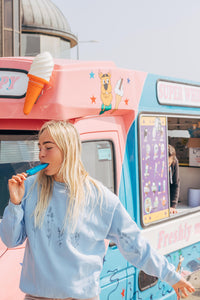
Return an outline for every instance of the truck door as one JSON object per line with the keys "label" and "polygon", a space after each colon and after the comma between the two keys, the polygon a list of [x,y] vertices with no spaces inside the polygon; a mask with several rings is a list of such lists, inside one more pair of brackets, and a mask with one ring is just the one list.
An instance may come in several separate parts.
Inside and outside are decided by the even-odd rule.
{"label": "truck door", "polygon": [[[120,137],[123,133],[119,131],[123,129],[118,125],[120,124],[115,125],[114,122],[110,123],[110,117],[109,120],[100,121],[100,119],[91,120],[82,120],[77,122],[76,126],[80,133],[82,142],[82,159],[86,169],[90,175],[100,181],[114,193],[118,194],[119,186],[123,188],[123,184],[120,182],[124,179],[121,173],[124,147],[122,138],[120,141]],[[101,292],[100,299],[103,300],[109,299],[110,300],[126,299],[126,290],[128,290],[127,284],[129,284],[127,278],[127,262],[123,257],[116,246],[116,245],[109,241],[107,241],[107,251],[104,258],[104,266],[101,275]],[[126,207],[126,197],[125,193],[119,193],[125,195],[121,200],[122,204]],[[105,123],[103,127],[101,123]]]}

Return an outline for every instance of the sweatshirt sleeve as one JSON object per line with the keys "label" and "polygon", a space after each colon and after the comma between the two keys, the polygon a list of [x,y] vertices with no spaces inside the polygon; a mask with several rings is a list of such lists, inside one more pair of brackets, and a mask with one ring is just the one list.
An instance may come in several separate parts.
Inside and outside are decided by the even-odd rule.
{"label": "sweatshirt sleeve", "polygon": [[12,204],[14,203],[9,202],[8,206],[6,207],[4,211],[3,218],[0,224],[0,236],[5,245],[10,248],[15,247],[21,244],[25,241],[26,237],[26,234],[24,220],[24,213],[23,204],[17,205]]}
{"label": "sweatshirt sleeve", "polygon": [[181,279],[181,275],[176,272],[174,266],[168,262],[166,258],[158,253],[155,249],[151,247],[148,241],[143,238],[141,232],[135,223],[120,202],[116,207],[113,214],[112,218],[111,225],[107,238],[115,242],[119,249],[121,253],[125,258],[128,261],[133,265],[148,274],[157,277],[171,285],[176,283]]}

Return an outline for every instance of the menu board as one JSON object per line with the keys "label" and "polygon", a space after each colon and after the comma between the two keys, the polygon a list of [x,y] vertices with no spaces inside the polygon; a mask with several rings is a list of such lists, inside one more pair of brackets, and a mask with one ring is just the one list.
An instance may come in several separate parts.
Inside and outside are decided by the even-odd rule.
{"label": "menu board", "polygon": [[165,116],[153,116],[141,115],[140,120],[140,159],[141,175],[140,173],[141,186],[142,216],[143,224],[146,225],[169,217],[169,205],[168,172],[168,167],[167,134],[167,121]]}

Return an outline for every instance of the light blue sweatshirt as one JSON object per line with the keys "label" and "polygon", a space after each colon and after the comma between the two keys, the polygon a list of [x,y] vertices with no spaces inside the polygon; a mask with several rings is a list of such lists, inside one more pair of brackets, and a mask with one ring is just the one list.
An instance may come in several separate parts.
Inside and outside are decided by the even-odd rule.
{"label": "light blue sweatshirt", "polygon": [[[149,274],[156,276],[172,285],[180,280],[180,275],[174,271],[174,266],[168,263],[167,259],[157,253],[141,235],[140,231],[125,209],[122,205],[118,197],[111,192],[106,188],[102,186],[103,194],[102,212],[99,203],[93,208],[91,203],[96,200],[96,194],[94,188],[91,196],[91,200],[81,212],[74,234],[69,230],[67,225],[63,233],[62,229],[67,207],[68,193],[64,183],[54,182],[52,198],[47,209],[42,227],[34,227],[33,213],[37,202],[37,184],[31,193],[25,198],[29,190],[35,179],[35,176],[31,176],[25,182],[25,192],[24,199],[20,205],[15,205],[10,202],[5,210],[3,218],[0,224],[0,236],[7,247],[14,247],[21,244],[26,240],[26,245],[20,283],[20,287],[23,292],[37,296],[51,298],[91,298],[100,293],[99,280],[105,253],[105,248],[104,239],[108,239],[116,243],[121,253],[130,263]],[[90,216],[91,209],[93,210]]]}

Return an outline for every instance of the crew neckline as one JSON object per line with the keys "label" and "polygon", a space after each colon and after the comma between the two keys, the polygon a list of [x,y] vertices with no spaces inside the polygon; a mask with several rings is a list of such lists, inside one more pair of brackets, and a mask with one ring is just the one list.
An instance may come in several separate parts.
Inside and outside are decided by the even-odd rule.
{"label": "crew neckline", "polygon": [[63,182],[55,181],[54,179],[54,184],[57,185],[65,187],[67,187],[67,184]]}

